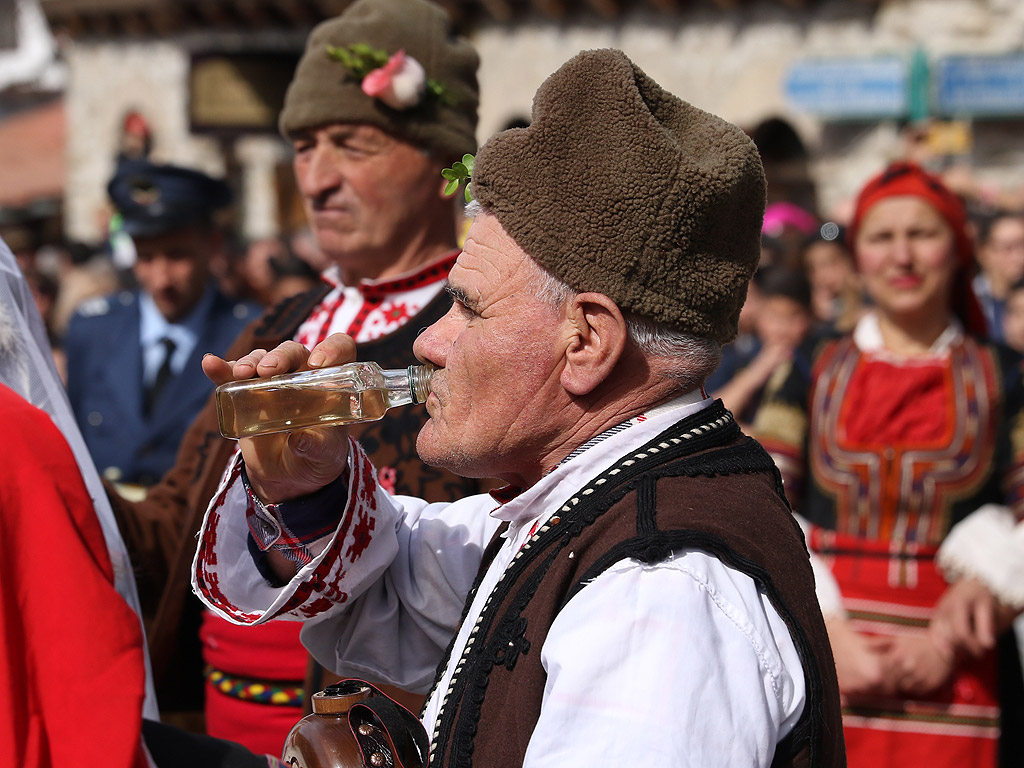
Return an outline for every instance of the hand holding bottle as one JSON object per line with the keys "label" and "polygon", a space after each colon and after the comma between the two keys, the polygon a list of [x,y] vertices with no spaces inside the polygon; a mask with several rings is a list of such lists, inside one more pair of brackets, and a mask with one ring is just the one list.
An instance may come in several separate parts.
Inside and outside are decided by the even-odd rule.
{"label": "hand holding bottle", "polygon": [[[339,477],[345,468],[348,454],[348,429],[336,426],[305,429],[240,439],[239,443],[251,486],[264,502],[277,503],[313,493]],[[356,355],[355,342],[349,336],[335,333],[310,350],[294,341],[287,341],[270,351],[258,349],[234,361],[226,361],[213,355],[207,355],[203,361],[203,371],[215,385],[257,377],[263,378],[281,374],[340,365],[354,360]]]}

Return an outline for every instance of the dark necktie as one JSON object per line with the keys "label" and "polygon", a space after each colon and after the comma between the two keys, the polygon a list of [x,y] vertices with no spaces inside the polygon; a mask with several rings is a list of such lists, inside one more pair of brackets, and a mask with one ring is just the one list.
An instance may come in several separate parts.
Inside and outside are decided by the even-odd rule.
{"label": "dark necktie", "polygon": [[172,376],[171,360],[177,344],[171,339],[166,337],[159,341],[164,349],[164,356],[162,362],[152,383],[144,392],[144,411],[147,416],[151,414],[152,410],[162,391]]}

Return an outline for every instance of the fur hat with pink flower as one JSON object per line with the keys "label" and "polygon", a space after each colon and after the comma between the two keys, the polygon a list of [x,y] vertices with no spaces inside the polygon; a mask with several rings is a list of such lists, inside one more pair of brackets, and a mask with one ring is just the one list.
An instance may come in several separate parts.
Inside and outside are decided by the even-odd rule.
{"label": "fur hat with pink flower", "polygon": [[428,0],[358,0],[337,17],[321,23],[313,30],[288,90],[279,120],[280,131],[288,139],[301,131],[333,123],[361,123],[374,125],[424,148],[456,158],[475,150],[478,97],[477,71],[479,56],[468,41],[454,33],[449,16],[441,7]]}

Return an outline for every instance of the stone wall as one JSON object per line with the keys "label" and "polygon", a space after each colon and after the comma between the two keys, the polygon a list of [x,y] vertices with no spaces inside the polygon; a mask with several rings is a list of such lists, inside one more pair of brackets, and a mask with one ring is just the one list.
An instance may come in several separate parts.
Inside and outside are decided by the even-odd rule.
{"label": "stone wall", "polygon": [[140,43],[77,43],[66,51],[70,75],[66,98],[68,129],[67,163],[68,171],[65,199],[65,217],[67,233],[73,239],[95,242],[102,239],[110,212],[105,187],[115,168],[122,122],[127,111],[138,110],[149,120],[153,135],[152,159],[195,167],[216,175],[224,174],[224,160],[215,141],[189,133],[187,108],[188,56],[179,44],[154,40]]}

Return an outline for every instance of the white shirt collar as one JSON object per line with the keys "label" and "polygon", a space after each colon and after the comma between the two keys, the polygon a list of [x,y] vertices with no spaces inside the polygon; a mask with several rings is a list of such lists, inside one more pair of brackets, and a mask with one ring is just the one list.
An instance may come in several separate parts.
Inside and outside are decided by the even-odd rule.
{"label": "white shirt collar", "polygon": [[[852,334],[854,343],[861,351],[880,357],[902,360],[904,358],[885,349],[877,313],[872,311],[865,314],[857,323]],[[963,328],[959,320],[951,316],[945,329],[933,343],[929,350],[929,356],[944,357],[948,355],[951,347],[961,341],[963,337]]]}
{"label": "white shirt collar", "polygon": [[631,450],[641,446],[678,421],[711,405],[714,400],[704,396],[699,388],[647,411],[592,439],[535,484],[510,501],[491,512],[492,517],[509,522],[514,527],[519,527],[548,516],[566,501],[565,496],[581,488],[593,477]]}
{"label": "white shirt collar", "polygon": [[177,373],[183,369],[196,345],[215,297],[213,286],[208,284],[201,298],[192,311],[177,323],[171,323],[161,313],[150,295],[142,290],[139,295],[140,327],[139,332],[139,340],[143,355],[143,380],[147,383],[151,383],[163,358],[163,351],[158,351],[162,339],[169,338],[175,343],[175,349],[171,359],[172,370]]}

